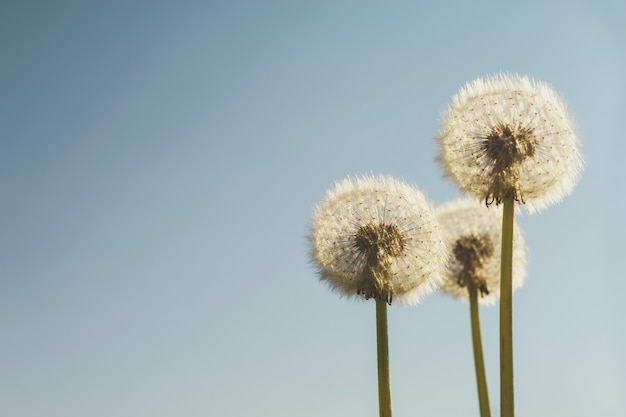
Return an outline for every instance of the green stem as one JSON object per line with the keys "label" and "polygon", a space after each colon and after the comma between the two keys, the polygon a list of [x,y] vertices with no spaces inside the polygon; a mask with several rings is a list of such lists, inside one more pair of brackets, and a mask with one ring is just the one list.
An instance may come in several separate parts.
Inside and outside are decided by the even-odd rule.
{"label": "green stem", "polygon": [[513,247],[514,219],[514,201],[513,197],[506,197],[503,202],[502,244],[501,253],[500,321],[500,355],[501,417],[514,417],[514,388],[513,365],[513,346],[512,323],[512,269]]}
{"label": "green stem", "polygon": [[490,409],[489,405],[488,392],[483,354],[478,302],[477,289],[473,283],[468,284],[470,307],[470,312],[472,336],[473,347],[477,386],[480,412],[480,417],[490,417]]}
{"label": "green stem", "polygon": [[389,361],[388,338],[387,311],[387,302],[376,298],[377,349],[378,361],[378,380],[379,402],[379,413],[380,417],[392,417],[391,404],[390,370]]}

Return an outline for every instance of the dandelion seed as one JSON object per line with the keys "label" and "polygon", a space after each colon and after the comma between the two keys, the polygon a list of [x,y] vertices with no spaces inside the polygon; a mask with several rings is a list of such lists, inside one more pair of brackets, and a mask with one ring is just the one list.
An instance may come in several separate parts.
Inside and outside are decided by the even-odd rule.
{"label": "dandelion seed", "polygon": [[524,204],[530,213],[541,210],[560,201],[573,190],[583,170],[583,161],[580,151],[579,141],[565,103],[548,84],[513,74],[503,74],[475,80],[465,85],[453,98],[452,103],[441,118],[441,130],[437,138],[440,145],[439,161],[444,165],[446,176],[456,182],[462,190],[478,197],[488,205],[502,203],[506,197],[512,197],[520,204]]}
{"label": "dandelion seed", "polygon": [[348,297],[373,298],[386,301],[412,304],[418,302],[420,298],[436,289],[441,281],[441,272],[445,263],[446,249],[431,205],[420,190],[392,178],[366,176],[352,179],[348,178],[338,183],[315,209],[311,236],[312,258],[319,268],[320,278],[333,289]]}
{"label": "dandelion seed", "polygon": [[[499,297],[500,291],[500,263],[501,241],[502,211],[500,207],[493,207],[487,208],[469,199],[463,199],[448,203],[438,208],[437,215],[441,227],[451,252],[450,258],[441,289],[456,299],[468,299],[468,286],[473,285],[478,291],[480,304],[493,305]],[[513,288],[517,289],[522,285],[526,275],[526,248],[522,233],[516,225],[514,235],[513,272]]]}

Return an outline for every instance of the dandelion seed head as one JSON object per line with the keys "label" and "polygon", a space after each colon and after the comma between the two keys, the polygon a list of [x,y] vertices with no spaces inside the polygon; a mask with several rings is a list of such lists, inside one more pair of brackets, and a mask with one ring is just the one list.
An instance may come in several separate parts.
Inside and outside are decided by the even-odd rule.
{"label": "dandelion seed head", "polygon": [[488,205],[501,203],[505,197],[513,197],[519,203],[524,204],[530,213],[541,210],[560,201],[573,190],[579,179],[584,166],[579,141],[565,103],[548,84],[513,74],[502,74],[475,80],[465,85],[453,98],[451,103],[441,119],[441,128],[437,139],[440,146],[439,160],[444,166],[446,176],[457,183],[462,190],[476,196]]}
{"label": "dandelion seed head", "polygon": [[[480,304],[493,305],[499,297],[500,291],[500,262],[501,242],[502,208],[494,206],[487,207],[473,200],[467,199],[462,199],[442,205],[437,211],[438,219],[451,252],[450,258],[441,289],[446,293],[457,299],[468,299],[468,291],[467,287],[470,283],[478,289]],[[514,231],[513,254],[513,289],[517,289],[522,285],[526,275],[526,247],[521,230],[516,225]]]}
{"label": "dandelion seed head", "polygon": [[329,287],[345,296],[368,299],[374,298],[386,301],[410,304],[417,303],[422,297],[436,289],[442,281],[442,272],[446,262],[447,250],[432,206],[425,196],[416,188],[390,177],[382,176],[363,176],[352,178],[347,178],[337,183],[314,210],[312,229],[309,239],[311,244],[311,258],[318,268],[321,281],[327,283]]}

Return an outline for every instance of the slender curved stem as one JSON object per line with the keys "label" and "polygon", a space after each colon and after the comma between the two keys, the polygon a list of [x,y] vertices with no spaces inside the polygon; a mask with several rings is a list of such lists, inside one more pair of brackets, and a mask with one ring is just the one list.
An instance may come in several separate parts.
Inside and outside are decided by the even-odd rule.
{"label": "slender curved stem", "polygon": [[470,306],[470,312],[473,348],[477,387],[480,413],[480,417],[490,417],[490,410],[483,352],[482,345],[477,289],[475,285],[470,282],[468,286]]}
{"label": "slender curved stem", "polygon": [[514,220],[514,201],[513,197],[506,197],[503,202],[502,244],[501,253],[500,323],[500,355],[501,417],[514,417],[514,388],[513,365],[513,346],[512,323],[512,268],[513,246]]}
{"label": "slender curved stem", "polygon": [[376,299],[377,348],[378,376],[379,408],[379,413],[380,417],[392,417],[391,398],[390,375],[388,340],[388,334],[387,305],[386,301]]}

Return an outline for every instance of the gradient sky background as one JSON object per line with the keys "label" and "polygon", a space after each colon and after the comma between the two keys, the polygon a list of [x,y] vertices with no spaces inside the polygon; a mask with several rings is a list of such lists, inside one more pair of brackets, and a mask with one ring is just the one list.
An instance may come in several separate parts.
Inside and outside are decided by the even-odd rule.
{"label": "gradient sky background", "polygon": [[[623,267],[626,199],[623,187],[626,120],[626,5],[623,1],[436,2],[288,1],[150,1],[56,2],[7,0],[0,5],[0,199],[0,415],[8,417],[309,416],[377,416],[374,303],[343,300],[320,283],[308,258],[307,237],[312,209],[332,183],[350,174],[385,173],[419,186],[437,205],[458,197],[455,186],[442,178],[442,169],[435,162],[438,118],[459,86],[480,76],[506,70],[550,82],[568,102],[583,141],[587,169],[571,197],[539,214],[517,216],[529,247],[529,277],[515,297],[516,410],[519,417],[626,416],[626,274]],[[389,312],[391,371],[395,416],[478,416],[467,305],[435,293],[413,308],[392,306]],[[498,307],[481,309],[492,411],[499,413]]]}

